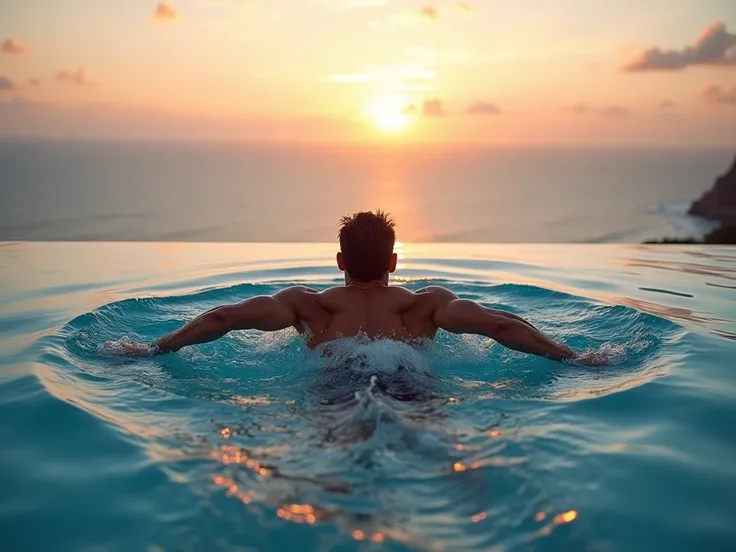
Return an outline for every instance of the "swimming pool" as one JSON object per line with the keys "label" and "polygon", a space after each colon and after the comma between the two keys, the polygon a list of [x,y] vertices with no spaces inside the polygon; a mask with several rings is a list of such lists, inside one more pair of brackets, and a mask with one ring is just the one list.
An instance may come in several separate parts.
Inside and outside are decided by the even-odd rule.
{"label": "swimming pool", "polygon": [[[319,362],[293,333],[242,332],[174,355],[134,361],[106,356],[99,344],[123,336],[150,340],[210,307],[303,282],[319,288],[339,283],[331,244],[198,244],[8,243],[0,245],[0,535],[3,550],[491,550],[728,550],[736,544],[736,374],[736,249],[728,247],[668,246],[399,245],[400,264],[395,281],[415,289],[430,283],[445,285],[461,295],[528,317],[545,331],[577,349],[602,348],[615,360],[610,368],[584,369],[506,351],[486,340],[441,334],[436,343],[417,350],[388,342],[343,344],[347,351],[359,351],[368,362],[345,372]],[[427,392],[408,402],[391,391],[394,384]]]}

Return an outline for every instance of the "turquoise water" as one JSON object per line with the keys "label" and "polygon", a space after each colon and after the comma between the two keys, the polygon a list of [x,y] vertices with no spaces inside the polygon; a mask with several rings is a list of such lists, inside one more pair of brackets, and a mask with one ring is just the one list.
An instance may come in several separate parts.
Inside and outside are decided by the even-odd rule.
{"label": "turquoise water", "polygon": [[368,361],[347,370],[316,359],[293,332],[244,332],[169,356],[133,361],[107,356],[100,344],[124,336],[148,341],[208,308],[304,282],[319,288],[340,283],[332,262],[332,244],[85,244],[8,243],[0,245],[0,538],[3,550],[466,550],[730,550],[736,543],[736,448],[733,435],[736,424],[736,249],[730,247],[399,245],[401,259],[396,281],[414,289],[431,283],[444,285],[466,297],[528,317],[552,336],[578,349],[603,349],[614,361],[608,368],[584,369],[510,352],[484,339],[439,334],[437,342],[414,350],[391,342],[341,344],[343,354],[360,352]]}

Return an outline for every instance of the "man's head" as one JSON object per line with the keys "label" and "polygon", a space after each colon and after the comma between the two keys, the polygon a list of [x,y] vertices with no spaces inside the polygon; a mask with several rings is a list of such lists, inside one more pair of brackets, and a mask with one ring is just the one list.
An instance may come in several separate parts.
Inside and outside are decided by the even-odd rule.
{"label": "man's head", "polygon": [[348,278],[360,282],[368,282],[386,279],[388,274],[396,269],[397,257],[393,252],[395,241],[394,221],[387,214],[379,210],[375,212],[362,212],[343,217],[340,222],[339,237],[341,252],[337,254],[338,267],[345,272]]}

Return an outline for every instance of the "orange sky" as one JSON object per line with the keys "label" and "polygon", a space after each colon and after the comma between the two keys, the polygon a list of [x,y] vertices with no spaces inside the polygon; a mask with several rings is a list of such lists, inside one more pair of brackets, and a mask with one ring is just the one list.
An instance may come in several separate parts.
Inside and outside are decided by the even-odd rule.
{"label": "orange sky", "polygon": [[536,1],[288,0],[173,0],[169,3],[131,0],[117,4],[92,0],[6,0],[0,8],[0,136],[30,136],[311,141],[354,141],[543,144],[730,146],[736,144],[736,13],[732,0],[671,0],[590,2],[581,0]]}

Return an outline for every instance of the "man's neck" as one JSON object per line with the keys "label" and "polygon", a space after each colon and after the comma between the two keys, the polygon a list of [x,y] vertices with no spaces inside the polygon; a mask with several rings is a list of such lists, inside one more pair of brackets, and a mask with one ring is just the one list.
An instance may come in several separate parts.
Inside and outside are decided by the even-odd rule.
{"label": "man's neck", "polygon": [[350,287],[357,288],[365,290],[370,290],[378,288],[387,287],[388,285],[388,276],[387,276],[380,280],[374,280],[365,282],[349,279],[346,282],[346,287]]}

